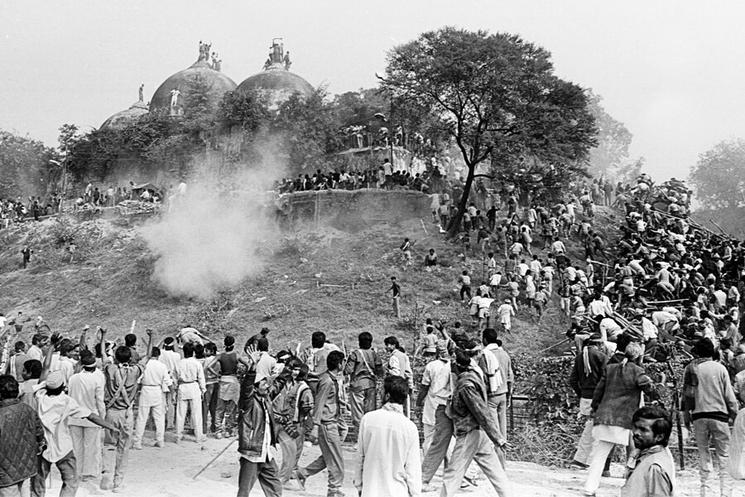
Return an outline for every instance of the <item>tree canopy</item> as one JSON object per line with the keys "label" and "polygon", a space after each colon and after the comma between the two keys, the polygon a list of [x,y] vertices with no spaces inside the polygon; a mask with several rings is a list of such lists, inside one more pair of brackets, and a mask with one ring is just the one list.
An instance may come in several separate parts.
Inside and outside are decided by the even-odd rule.
{"label": "tree canopy", "polygon": [[699,156],[697,163],[692,167],[689,179],[696,189],[696,198],[706,207],[714,209],[725,208],[733,208],[741,203],[745,203],[745,197],[742,192],[745,187],[745,140],[740,139],[721,142]]}
{"label": "tree canopy", "polygon": [[567,175],[581,173],[590,148],[596,144],[594,118],[587,110],[587,97],[582,87],[554,76],[549,52],[514,35],[481,31],[475,32],[449,27],[424,33],[415,40],[394,48],[388,55],[386,73],[381,79],[381,86],[395,98],[408,101],[428,111],[442,130],[450,136],[461,153],[469,171],[458,211],[451,223],[450,234],[455,233],[466,206],[478,165],[488,159],[497,167],[532,158],[537,163],[564,168]]}
{"label": "tree canopy", "polygon": [[0,130],[0,198],[15,198],[19,195],[41,195],[47,191],[50,177],[50,171],[56,167],[51,161],[59,158],[54,149],[46,146],[41,142],[6,131]]}
{"label": "tree canopy", "polygon": [[624,124],[611,116],[602,105],[602,97],[589,91],[588,100],[588,110],[593,115],[598,132],[597,139],[597,145],[590,150],[589,161],[589,170],[593,175],[598,176],[613,174],[633,166],[629,164],[629,150],[633,137],[632,133],[628,130]]}

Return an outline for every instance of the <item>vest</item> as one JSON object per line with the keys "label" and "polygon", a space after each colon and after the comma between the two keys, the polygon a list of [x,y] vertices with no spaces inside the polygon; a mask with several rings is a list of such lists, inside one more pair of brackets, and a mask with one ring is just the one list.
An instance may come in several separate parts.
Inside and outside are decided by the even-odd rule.
{"label": "vest", "polygon": [[309,387],[304,380],[299,384],[294,401],[294,406],[292,422],[300,422],[300,414],[299,409],[302,395],[305,391],[309,390]]}
{"label": "vest", "polygon": [[646,477],[651,466],[657,464],[669,476],[672,487],[671,496],[676,488],[675,471],[675,467],[672,455],[667,447],[662,447],[658,446],[637,459],[635,467],[624,485],[621,489],[621,497],[638,497],[646,495],[647,484],[646,483]]}

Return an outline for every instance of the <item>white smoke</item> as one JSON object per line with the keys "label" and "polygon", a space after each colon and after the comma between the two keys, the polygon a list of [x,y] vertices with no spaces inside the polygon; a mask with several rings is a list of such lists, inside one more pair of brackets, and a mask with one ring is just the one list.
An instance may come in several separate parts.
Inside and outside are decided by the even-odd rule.
{"label": "white smoke", "polygon": [[[262,159],[256,164],[248,165],[228,178],[220,177],[204,168],[195,175],[195,180],[187,184],[186,194],[178,198],[158,221],[141,229],[141,234],[156,257],[153,278],[171,295],[209,299],[218,291],[235,287],[246,278],[258,273],[263,266],[265,249],[277,237],[278,229],[271,216],[272,195],[269,193],[275,181],[283,176],[285,167],[272,151],[273,147],[262,147]],[[225,184],[230,184],[231,193],[225,193]]]}

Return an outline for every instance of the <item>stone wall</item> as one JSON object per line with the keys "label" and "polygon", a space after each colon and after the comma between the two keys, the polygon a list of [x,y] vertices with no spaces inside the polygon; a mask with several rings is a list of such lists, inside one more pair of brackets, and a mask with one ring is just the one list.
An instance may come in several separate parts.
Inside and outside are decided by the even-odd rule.
{"label": "stone wall", "polygon": [[337,190],[305,191],[282,195],[278,200],[279,207],[283,221],[292,224],[300,223],[317,225],[326,224],[345,231],[358,231],[370,225],[385,222],[397,223],[409,219],[421,218],[426,219],[430,216],[430,197],[418,191],[401,190],[358,189],[360,190]]}

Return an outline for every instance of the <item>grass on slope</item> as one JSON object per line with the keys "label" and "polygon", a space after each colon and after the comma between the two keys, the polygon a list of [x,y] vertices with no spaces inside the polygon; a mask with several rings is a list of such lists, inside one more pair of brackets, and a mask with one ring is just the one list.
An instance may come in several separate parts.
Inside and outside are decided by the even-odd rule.
{"label": "grass on slope", "polygon": [[[218,339],[228,332],[245,339],[267,325],[273,349],[294,348],[299,341],[307,345],[311,331],[324,331],[333,342],[355,348],[357,334],[364,330],[373,333],[377,347],[382,347],[382,339],[390,333],[399,337],[407,348],[411,348],[426,317],[461,322],[467,327],[469,320],[465,306],[459,302],[457,278],[463,269],[470,269],[476,285],[483,271],[482,258],[470,257],[464,262],[460,246],[446,241],[434,225],[416,220],[395,224],[377,224],[352,234],[327,227],[284,234],[260,274],[243,282],[238,288],[220,293],[208,302],[167,296],[151,278],[154,260],[134,227],[99,220],[80,223],[64,219],[47,220],[0,231],[0,310],[9,316],[21,311],[32,318],[41,314],[53,329],[75,334],[84,324],[105,326],[114,337],[125,334],[134,318],[141,337],[146,326],[155,329],[157,337],[172,333],[181,326],[193,325]],[[536,353],[562,339],[567,324],[560,319],[556,302],[551,303],[540,324],[534,325],[521,311],[514,323],[512,334],[504,337],[509,351]],[[388,290],[391,276],[396,275],[402,288],[401,320],[393,318]],[[414,266],[403,269],[398,248],[405,236],[417,241],[414,247]],[[425,271],[421,259],[430,247],[436,249],[442,265],[432,272]],[[30,269],[19,269],[21,249],[27,242],[35,252]],[[78,249],[71,264],[68,247],[73,241]]]}

